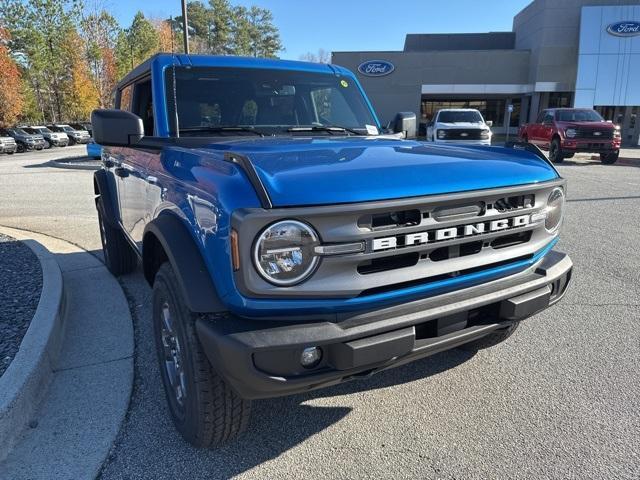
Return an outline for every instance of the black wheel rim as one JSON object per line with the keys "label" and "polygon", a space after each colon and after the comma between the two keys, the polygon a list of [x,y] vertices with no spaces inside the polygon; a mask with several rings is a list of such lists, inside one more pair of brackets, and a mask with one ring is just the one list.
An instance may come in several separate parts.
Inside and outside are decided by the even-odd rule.
{"label": "black wheel rim", "polygon": [[177,335],[175,330],[174,321],[168,302],[164,302],[161,308],[160,314],[161,328],[161,337],[163,356],[164,369],[176,404],[181,410],[184,409],[187,393],[182,349]]}

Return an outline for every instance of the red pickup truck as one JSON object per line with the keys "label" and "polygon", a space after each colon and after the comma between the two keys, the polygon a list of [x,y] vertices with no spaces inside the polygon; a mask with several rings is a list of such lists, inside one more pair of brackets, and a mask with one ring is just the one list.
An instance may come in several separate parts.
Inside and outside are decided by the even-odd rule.
{"label": "red pickup truck", "polygon": [[603,164],[614,164],[618,159],[621,140],[620,127],[604,120],[596,111],[588,109],[564,108],[544,109],[539,115],[535,123],[521,125],[519,135],[522,141],[532,143],[545,150],[549,150],[549,159],[555,163],[560,163],[566,158],[571,158],[576,152],[588,152],[599,153]]}

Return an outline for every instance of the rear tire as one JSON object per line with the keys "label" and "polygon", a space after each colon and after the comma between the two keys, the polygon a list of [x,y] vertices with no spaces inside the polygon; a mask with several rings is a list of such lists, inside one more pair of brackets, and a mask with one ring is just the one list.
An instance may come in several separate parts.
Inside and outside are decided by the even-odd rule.
{"label": "rear tire", "polygon": [[550,145],[549,154],[549,158],[552,163],[561,163],[564,159],[563,153],[561,147],[560,142],[558,138],[554,138]]}
{"label": "rear tire", "polygon": [[115,227],[108,223],[102,202],[104,201],[100,196],[97,201],[98,213],[98,217],[105,264],[110,272],[115,276],[132,272],[137,266],[137,257],[136,253],[125,237],[123,232],[119,227]]}
{"label": "rear tire", "polygon": [[600,159],[602,163],[608,165],[616,163],[619,157],[619,151],[614,151],[616,152],[606,153],[601,153],[600,155]]}
{"label": "rear tire", "polygon": [[493,332],[486,336],[474,341],[462,345],[458,348],[468,351],[476,351],[492,347],[504,341],[511,336],[515,332],[519,325],[519,322],[514,322],[513,324],[505,328]]}
{"label": "rear tire", "polygon": [[153,316],[154,334],[160,370],[170,412],[175,426],[184,439],[196,447],[212,448],[222,445],[238,437],[248,427],[250,414],[251,402],[238,396],[225,380],[214,370],[202,348],[196,333],[195,322],[197,315],[189,310],[182,296],[181,289],[170,264],[166,261],[160,268],[155,278],[153,289]]}

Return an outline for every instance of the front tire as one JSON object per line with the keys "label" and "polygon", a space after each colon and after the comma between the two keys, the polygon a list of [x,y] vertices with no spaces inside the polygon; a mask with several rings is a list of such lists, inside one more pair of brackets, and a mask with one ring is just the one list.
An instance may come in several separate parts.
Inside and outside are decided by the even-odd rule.
{"label": "front tire", "polygon": [[506,340],[515,332],[519,325],[519,322],[514,322],[513,324],[505,328],[497,330],[477,340],[464,344],[459,347],[460,349],[473,352],[492,347]]}
{"label": "front tire", "polygon": [[160,268],[155,278],[153,289],[153,316],[154,334],[161,375],[170,412],[175,426],[185,440],[195,446],[208,448],[219,446],[236,438],[247,428],[249,422],[251,403],[237,395],[229,385],[213,368],[203,350],[196,333],[195,322],[197,315],[189,310],[182,296],[180,286],[169,263],[165,262]]}
{"label": "front tire", "polygon": [[554,138],[550,145],[549,154],[549,158],[552,163],[561,163],[564,159],[560,141],[558,138]]}
{"label": "front tire", "polygon": [[600,159],[603,164],[610,165],[616,163],[619,157],[619,151],[614,151],[616,152],[605,153],[601,153],[600,155]]}
{"label": "front tire", "polygon": [[49,141],[45,140],[44,147],[44,149],[50,149],[52,145],[51,144]]}
{"label": "front tire", "polygon": [[113,226],[107,222],[102,196],[97,201],[98,216],[99,226],[104,258],[107,269],[115,276],[132,272],[137,267],[137,255],[125,237],[121,229]]}

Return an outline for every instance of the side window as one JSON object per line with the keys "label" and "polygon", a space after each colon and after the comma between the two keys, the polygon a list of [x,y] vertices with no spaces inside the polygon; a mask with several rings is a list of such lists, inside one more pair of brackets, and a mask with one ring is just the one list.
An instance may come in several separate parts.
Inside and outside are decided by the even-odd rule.
{"label": "side window", "polygon": [[154,117],[152,97],[151,80],[148,78],[135,84],[133,91],[131,112],[139,116],[143,121],[145,135],[150,136],[154,136]]}
{"label": "side window", "polygon": [[121,90],[120,95],[120,100],[119,109],[127,111],[131,111],[131,102],[133,90],[133,85],[128,85]]}
{"label": "side window", "polygon": [[541,111],[538,115],[537,120],[536,118],[536,123],[540,124],[544,122],[543,121],[546,111]]}
{"label": "side window", "polygon": [[552,123],[553,121],[553,116],[551,113],[547,113],[544,118],[543,123],[548,124]]}

